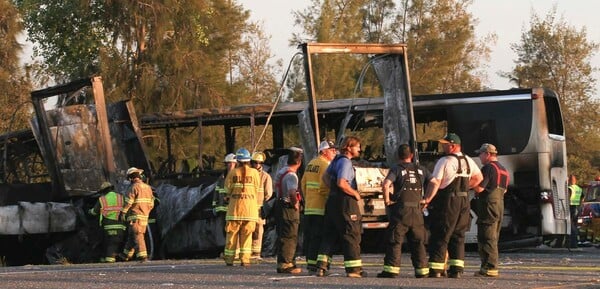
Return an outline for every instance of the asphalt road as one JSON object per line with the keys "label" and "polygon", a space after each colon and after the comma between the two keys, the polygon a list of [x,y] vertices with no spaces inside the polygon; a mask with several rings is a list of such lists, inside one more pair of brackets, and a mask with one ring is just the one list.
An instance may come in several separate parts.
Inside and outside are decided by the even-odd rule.
{"label": "asphalt road", "polygon": [[[267,258],[249,267],[234,266],[226,267],[223,261],[218,259],[172,260],[159,260],[142,263],[133,262],[106,264],[33,265],[16,267],[0,267],[0,288],[126,288],[130,289],[143,288],[314,288],[484,288],[537,288],[541,289],[570,288],[600,288],[600,250],[592,247],[573,250],[536,248],[501,254],[500,278],[473,277],[473,273],[479,268],[478,258],[475,252],[467,252],[465,275],[460,279],[417,279],[413,277],[413,270],[410,266],[409,253],[403,253],[400,277],[395,279],[383,279],[374,277],[382,268],[383,255],[379,254],[371,254],[363,255],[363,263],[369,277],[358,279],[345,277],[342,262],[342,256],[334,256],[335,262],[332,267],[333,276],[324,277],[309,276],[305,273],[293,276],[275,273],[275,258]],[[298,263],[304,267],[304,263],[300,259]]]}

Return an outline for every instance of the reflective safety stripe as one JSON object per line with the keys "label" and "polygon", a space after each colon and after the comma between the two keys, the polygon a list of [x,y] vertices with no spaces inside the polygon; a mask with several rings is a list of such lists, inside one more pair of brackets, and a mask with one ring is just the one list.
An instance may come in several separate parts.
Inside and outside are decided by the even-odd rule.
{"label": "reflective safety stripe", "polygon": [[362,267],[362,262],[359,258],[359,260],[354,260],[344,261],[344,266],[345,268]]}
{"label": "reflective safety stripe", "polygon": [[100,211],[100,216],[101,214],[99,221],[101,225],[102,219],[104,218],[115,221],[117,220],[119,212],[123,207],[123,197],[114,192],[108,192],[108,193],[100,197],[99,200],[101,206]]}
{"label": "reflective safety stripe", "polygon": [[104,262],[108,262],[111,263],[116,262],[116,259],[113,257],[105,257],[104,260]]}
{"label": "reflective safety stripe", "polygon": [[227,221],[250,221],[254,222],[258,221],[258,218],[248,217],[237,216],[233,216],[227,215],[226,218]]}
{"label": "reflective safety stripe", "polygon": [[147,251],[141,251],[137,253],[136,256],[136,257],[141,258],[147,257],[148,255],[147,256]]}
{"label": "reflective safety stripe", "polygon": [[312,208],[305,208],[304,213],[306,215],[319,215],[324,216],[325,211],[324,209]]}
{"label": "reflective safety stripe", "polygon": [[126,228],[126,226],[122,224],[114,224],[110,225],[107,225],[103,226],[104,230],[125,230]]}
{"label": "reflective safety stripe", "polygon": [[392,266],[388,265],[384,265],[383,267],[383,271],[395,274],[399,274],[400,272],[400,267]]}
{"label": "reflective safety stripe", "polygon": [[128,221],[138,220],[142,221],[146,221],[147,222],[149,218],[149,216],[141,215],[129,215],[128,217]]}
{"label": "reflective safety stripe", "polygon": [[308,265],[315,265],[317,264],[317,260],[314,260],[308,259],[307,262]]}
{"label": "reflective safety stripe", "polygon": [[498,269],[482,269],[484,268],[480,269],[480,272],[486,274],[490,276],[498,276],[499,274],[499,273]]}
{"label": "reflective safety stripe", "polygon": [[450,266],[463,267],[464,269],[464,260],[456,259],[450,259],[449,258],[448,263]]}
{"label": "reflective safety stripe", "polygon": [[436,270],[444,270],[444,268],[445,264],[443,263],[429,262],[429,268]]}
{"label": "reflective safety stripe", "polygon": [[216,206],[215,209],[216,212],[227,212],[227,206]]}
{"label": "reflective safety stripe", "polygon": [[318,182],[307,181],[306,184],[307,189],[319,189],[320,187],[320,183]]}
{"label": "reflective safety stripe", "polygon": [[430,270],[428,269],[430,268],[416,268],[415,270],[415,274],[418,275],[428,275]]}
{"label": "reflective safety stripe", "polygon": [[236,252],[235,248],[234,250],[224,249],[224,256],[235,256]]}
{"label": "reflective safety stripe", "polygon": [[239,251],[240,253],[245,254],[251,254],[252,250],[251,252],[251,248],[240,248]]}
{"label": "reflective safety stripe", "polygon": [[147,203],[154,204],[154,198],[138,198],[133,202],[136,203]]}
{"label": "reflective safety stripe", "polygon": [[330,263],[331,257],[327,256],[328,255],[319,254],[317,258],[317,261],[328,263],[329,261]]}

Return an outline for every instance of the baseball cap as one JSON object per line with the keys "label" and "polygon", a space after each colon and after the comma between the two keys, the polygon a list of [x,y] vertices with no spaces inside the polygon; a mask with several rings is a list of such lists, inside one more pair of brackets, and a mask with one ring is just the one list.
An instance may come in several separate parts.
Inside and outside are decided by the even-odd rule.
{"label": "baseball cap", "polygon": [[318,151],[321,152],[322,150],[329,149],[335,149],[335,146],[333,142],[328,140],[326,141],[322,141],[319,146]]}
{"label": "baseball cap", "polygon": [[439,140],[439,143],[446,143],[457,144],[461,144],[461,140],[459,136],[454,133],[448,133],[444,138]]}
{"label": "baseball cap", "polygon": [[479,149],[475,151],[476,154],[480,154],[482,152],[486,152],[494,154],[496,154],[498,153],[496,147],[493,145],[488,143],[483,143]]}

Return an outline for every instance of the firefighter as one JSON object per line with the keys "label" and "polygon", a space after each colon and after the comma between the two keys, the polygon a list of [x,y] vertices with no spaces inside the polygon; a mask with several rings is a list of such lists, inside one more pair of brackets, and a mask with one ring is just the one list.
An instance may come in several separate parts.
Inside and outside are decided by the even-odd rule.
{"label": "firefighter", "polygon": [[296,266],[295,259],[300,218],[300,205],[299,180],[297,172],[302,163],[302,152],[290,150],[287,160],[287,165],[278,170],[275,179],[277,198],[274,208],[275,217],[277,221],[276,225],[278,250],[277,259],[277,273],[300,274],[302,270]]}
{"label": "firefighter", "polygon": [[99,260],[102,262],[112,263],[116,261],[116,257],[124,241],[126,227],[124,223],[119,220],[119,214],[124,202],[123,197],[121,194],[114,192],[114,186],[109,182],[103,182],[98,193],[101,195],[93,208],[89,210],[89,213],[94,216],[99,216],[99,223],[104,232],[103,237],[103,247],[104,257]]}
{"label": "firefighter", "polygon": [[127,177],[131,185],[126,195],[124,205],[118,219],[128,222],[128,234],[124,249],[120,257],[124,260],[130,260],[136,252],[135,257],[141,262],[145,262],[148,258],[148,254],[146,248],[146,244],[144,236],[148,225],[149,215],[154,206],[155,199],[153,193],[152,188],[142,180],[142,176],[143,170],[135,167],[132,167],[127,170]]}
{"label": "firefighter", "polygon": [[507,190],[509,182],[509,173],[497,160],[498,151],[493,144],[485,143],[474,153],[479,154],[480,161],[484,165],[481,169],[483,177],[483,181],[478,185],[474,187],[476,194],[475,202],[476,206],[475,210],[477,214],[477,231],[478,249],[481,261],[480,269],[474,276],[493,277],[499,277],[498,266],[498,244],[504,211],[504,195]]}
{"label": "firefighter", "polygon": [[460,278],[464,272],[465,234],[470,225],[470,206],[468,196],[468,190],[481,182],[483,177],[477,165],[472,159],[461,152],[461,141],[459,136],[454,133],[448,133],[443,139],[439,140],[446,155],[436,162],[430,182],[427,187],[427,192],[422,202],[429,212],[432,221],[431,226],[431,233],[429,241],[429,277],[439,278],[444,274],[446,250],[448,252],[448,268],[447,276],[451,278]]}
{"label": "firefighter", "polygon": [[582,203],[584,198],[583,189],[577,185],[577,180],[575,175],[570,175],[568,180],[569,184],[568,188],[570,203],[571,230],[570,239],[570,247],[573,248],[577,247],[577,239],[578,235],[577,226],[577,222],[578,216],[580,212],[580,207]]}
{"label": "firefighter", "polygon": [[232,266],[234,260],[236,248],[239,240],[240,251],[239,256],[242,266],[249,266],[250,262],[252,239],[252,233],[254,232],[258,218],[258,208],[256,199],[257,192],[260,185],[260,173],[255,169],[250,167],[251,156],[248,150],[244,148],[240,148],[236,153],[236,159],[239,165],[227,175],[225,182],[225,186],[229,200],[228,208],[226,216],[226,242],[224,250],[224,260],[227,266]]}
{"label": "firefighter", "polygon": [[[407,239],[411,252],[411,258],[416,278],[428,277],[429,271],[425,246],[426,236],[426,231],[421,203],[423,196],[423,186],[431,180],[431,173],[424,167],[412,162],[414,155],[413,149],[408,144],[401,144],[398,149],[399,164],[393,167],[388,173],[382,184],[384,201],[390,212],[390,222],[386,231],[386,250],[383,271],[376,276],[382,278],[395,278],[400,274],[401,252],[404,236],[407,235]],[[390,194],[390,185],[393,185],[393,194]]]}
{"label": "firefighter", "polygon": [[308,163],[304,172],[301,182],[301,191],[304,195],[305,202],[304,215],[304,230],[305,252],[307,264],[307,270],[310,272],[316,272],[317,257],[319,248],[323,233],[323,226],[325,210],[325,205],[329,192],[329,187],[321,180],[329,164],[337,154],[337,150],[333,142],[329,141],[322,141],[319,146],[319,155]]}
{"label": "firefighter", "polygon": [[[260,177],[260,186],[257,191],[257,202],[259,213],[265,201],[269,200],[273,194],[273,185],[271,176],[266,172],[264,171],[263,166],[267,156],[262,152],[256,152],[252,154],[251,163],[252,167],[259,171]],[[261,259],[262,243],[263,235],[264,231],[265,219],[259,218],[252,236],[252,251],[251,258],[257,259]]]}
{"label": "firefighter", "polygon": [[360,156],[361,150],[360,140],[356,137],[347,136],[340,147],[340,154],[331,162],[322,179],[331,189],[326,204],[324,229],[324,235],[319,250],[316,275],[322,277],[327,275],[332,253],[337,242],[341,241],[344,258],[344,265],[347,277],[360,278],[367,275],[362,268],[362,261],[360,255],[360,247],[362,226],[361,222],[362,218],[358,202],[362,199],[357,189],[355,174],[351,159]]}
{"label": "firefighter", "polygon": [[213,209],[213,213],[215,216],[215,228],[219,229],[223,232],[215,237],[217,245],[223,246],[225,242],[224,240],[225,232],[225,218],[227,210],[228,202],[226,191],[224,184],[225,179],[228,173],[236,167],[237,163],[235,158],[235,154],[230,153],[225,156],[224,161],[225,169],[218,179],[213,192],[213,199],[212,203]]}

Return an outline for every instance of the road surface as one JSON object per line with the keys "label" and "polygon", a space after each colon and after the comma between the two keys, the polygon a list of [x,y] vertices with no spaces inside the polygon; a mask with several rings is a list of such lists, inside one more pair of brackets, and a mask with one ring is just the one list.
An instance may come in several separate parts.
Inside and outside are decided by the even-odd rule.
{"label": "road surface", "polygon": [[[362,288],[520,288],[556,289],[561,288],[600,288],[600,249],[591,247],[572,250],[535,248],[500,254],[501,265],[499,278],[473,277],[479,266],[477,252],[467,252],[465,274],[462,279],[417,279],[413,277],[413,270],[410,266],[409,252],[403,253],[400,277],[395,279],[381,279],[374,276],[382,270],[383,255],[379,254],[363,254],[363,263],[369,277],[358,279],[345,277],[342,262],[342,256],[334,256],[333,275],[326,277],[309,276],[305,273],[294,276],[276,273],[275,258],[266,258],[248,268],[239,266],[226,267],[223,261],[218,259],[175,260],[159,260],[142,263],[134,262],[107,264],[30,265],[26,266],[0,268],[0,288],[126,288],[130,289],[171,288]],[[304,268],[305,263],[300,259],[298,263]]]}

